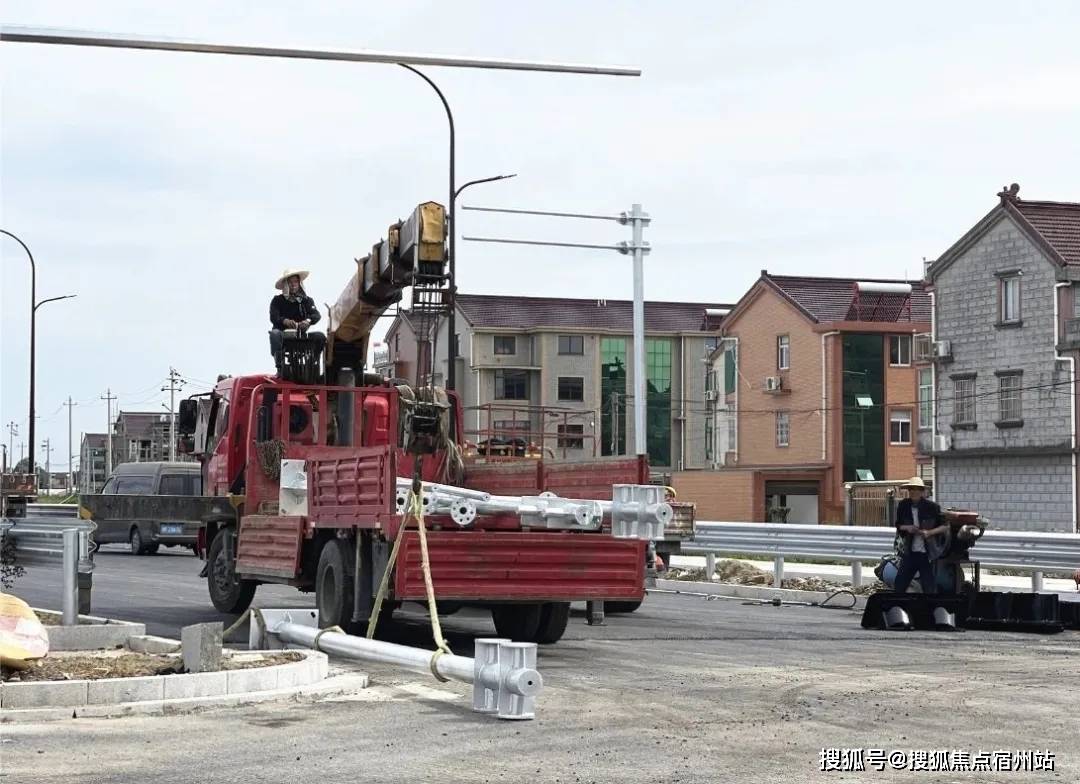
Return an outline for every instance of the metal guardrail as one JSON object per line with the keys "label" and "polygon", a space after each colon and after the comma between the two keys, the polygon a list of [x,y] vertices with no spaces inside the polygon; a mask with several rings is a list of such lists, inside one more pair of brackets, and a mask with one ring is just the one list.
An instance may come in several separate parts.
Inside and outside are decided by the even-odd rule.
{"label": "metal guardrail", "polygon": [[78,503],[55,504],[45,503],[30,503],[26,505],[27,517],[32,517],[39,518],[43,517],[52,518],[74,518],[78,516]]}
{"label": "metal guardrail", "polygon": [[94,544],[91,538],[97,524],[74,517],[43,517],[35,515],[22,518],[7,518],[0,520],[0,539],[13,539],[15,546],[14,563],[18,566],[60,566],[62,571],[62,597],[63,625],[76,625],[79,611],[88,612],[92,581]]}
{"label": "metal guardrail", "polygon": [[[776,563],[775,585],[781,584],[784,556],[799,556],[852,562],[852,583],[861,584],[861,561],[877,560],[894,551],[895,528],[882,526],[847,526],[697,521],[694,540],[682,544],[682,553],[706,555],[708,574],[715,569],[715,556],[720,553],[738,553],[773,557]],[[1003,531],[988,530],[971,548],[971,556],[983,566],[1002,567],[1031,572],[1033,590],[1041,591],[1043,573],[1047,571],[1072,571],[1080,567],[1080,534]]]}

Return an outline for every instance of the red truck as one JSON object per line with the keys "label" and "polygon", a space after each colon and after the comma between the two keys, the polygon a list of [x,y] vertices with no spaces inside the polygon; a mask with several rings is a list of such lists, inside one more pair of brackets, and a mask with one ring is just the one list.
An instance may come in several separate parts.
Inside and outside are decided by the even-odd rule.
{"label": "red truck", "polygon": [[[181,402],[179,420],[182,450],[199,458],[204,468],[204,500],[154,498],[156,517],[197,518],[202,522],[198,542],[213,606],[225,613],[240,613],[248,607],[259,583],[280,583],[315,593],[320,625],[359,629],[367,621],[395,539],[406,518],[399,478],[442,483],[465,496],[523,497],[542,513],[523,516],[483,503],[467,522],[446,512],[426,515],[431,573],[440,612],[450,612],[466,604],[490,608],[499,635],[521,641],[555,643],[565,631],[571,600],[604,601],[610,611],[633,611],[643,600],[648,539],[612,536],[610,502],[604,520],[589,511],[576,523],[542,511],[566,498],[611,502],[616,484],[647,491],[648,467],[644,458],[628,457],[569,463],[530,459],[509,462],[463,457],[461,404],[453,392],[442,393],[436,410],[442,438],[417,451],[414,431],[425,427],[417,408],[418,390],[403,382],[360,373],[372,325],[408,284],[414,286],[413,309],[445,287],[445,223],[441,205],[422,204],[363,260],[333,309],[325,356],[303,357],[304,341],[297,339],[298,355],[284,360],[281,374],[222,377],[213,391]],[[405,533],[389,586],[388,603],[426,600],[418,531],[414,525]],[[117,496],[81,498],[84,516],[113,515]],[[657,518],[655,504],[639,519],[670,519],[670,507]]]}

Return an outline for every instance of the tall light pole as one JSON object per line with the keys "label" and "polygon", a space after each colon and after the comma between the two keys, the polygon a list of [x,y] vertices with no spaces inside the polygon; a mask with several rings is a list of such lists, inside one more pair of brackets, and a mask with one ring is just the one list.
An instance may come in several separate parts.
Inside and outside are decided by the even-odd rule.
{"label": "tall light pole", "polygon": [[437,93],[447,115],[450,130],[449,195],[450,234],[448,251],[449,299],[448,328],[451,360],[447,372],[447,387],[453,389],[455,380],[454,347],[456,279],[455,249],[455,136],[453,115],[444,95],[433,81],[413,66],[427,66],[636,77],[641,75],[641,69],[634,67],[458,57],[412,53],[391,53],[366,50],[335,50],[220,44],[174,39],[156,39],[134,36],[87,34],[10,26],[0,30],[0,41],[23,43],[181,52],[314,60],[395,64],[413,72],[425,81]]}

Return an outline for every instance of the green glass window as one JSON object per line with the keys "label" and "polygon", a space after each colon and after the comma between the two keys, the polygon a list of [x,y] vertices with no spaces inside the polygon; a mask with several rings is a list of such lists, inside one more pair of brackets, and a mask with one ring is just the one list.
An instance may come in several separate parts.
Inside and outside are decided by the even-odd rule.
{"label": "green glass window", "polygon": [[626,454],[626,417],[627,347],[625,338],[601,338],[601,451],[604,456]]}
{"label": "green glass window", "polygon": [[672,368],[672,348],[670,339],[646,339],[647,389],[646,412],[646,442],[649,461],[652,466],[671,466],[671,390]]}
{"label": "green glass window", "polygon": [[731,394],[735,392],[736,386],[736,352],[734,346],[725,350],[724,355],[725,359],[724,364],[724,390],[725,394]]}
{"label": "green glass window", "polygon": [[870,471],[877,480],[885,477],[885,438],[886,434],[884,409],[886,352],[884,339],[881,335],[863,334],[844,334],[842,343],[843,371],[842,395],[843,405],[843,481],[856,481],[862,472]]}

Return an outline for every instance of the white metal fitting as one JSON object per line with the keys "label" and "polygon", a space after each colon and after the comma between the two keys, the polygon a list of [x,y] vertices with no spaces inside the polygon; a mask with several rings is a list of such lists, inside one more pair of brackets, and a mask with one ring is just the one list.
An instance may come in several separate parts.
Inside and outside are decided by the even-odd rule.
{"label": "white metal fitting", "polygon": [[616,538],[629,538],[655,540],[663,537],[665,526],[670,523],[674,515],[671,505],[666,502],[666,489],[660,486],[648,485],[616,484],[613,488],[613,498],[611,506],[612,535]]}
{"label": "white metal fitting", "polygon": [[475,640],[473,691],[473,709],[478,712],[496,714],[500,719],[521,720],[534,718],[536,697],[542,689],[543,680],[536,668],[537,647],[536,643],[521,643],[499,638],[481,638]]}

